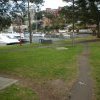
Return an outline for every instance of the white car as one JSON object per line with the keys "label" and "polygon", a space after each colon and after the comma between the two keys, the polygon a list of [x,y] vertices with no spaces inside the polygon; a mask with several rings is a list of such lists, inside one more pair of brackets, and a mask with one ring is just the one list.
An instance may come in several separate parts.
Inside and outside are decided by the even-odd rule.
{"label": "white car", "polygon": [[37,33],[35,34],[33,34],[33,38],[36,37],[44,37],[45,35],[46,34]]}
{"label": "white car", "polygon": [[17,40],[19,39],[11,38],[8,36],[4,34],[0,34],[0,44],[4,44],[8,45],[13,44],[19,44],[20,41]]}
{"label": "white car", "polygon": [[29,41],[25,38],[23,33],[9,33],[5,34],[5,35],[12,39],[17,39],[22,43],[28,42]]}
{"label": "white car", "polygon": [[65,33],[62,34],[63,38],[70,39],[71,36],[69,34]]}
{"label": "white car", "polygon": [[23,39],[24,38],[24,34],[23,33],[19,33],[13,32],[15,33],[11,33],[7,32],[9,33],[5,33],[5,35],[11,37],[9,38],[14,38],[21,39],[19,38]]}

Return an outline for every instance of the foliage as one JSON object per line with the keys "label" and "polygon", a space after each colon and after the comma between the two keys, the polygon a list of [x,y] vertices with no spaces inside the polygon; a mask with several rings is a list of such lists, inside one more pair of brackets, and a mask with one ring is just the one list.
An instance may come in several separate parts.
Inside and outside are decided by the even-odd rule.
{"label": "foliage", "polygon": [[41,0],[30,0],[30,2],[35,3],[37,6],[37,4],[41,4],[45,1]]}
{"label": "foliage", "polygon": [[[27,0],[11,0],[13,1],[9,0],[4,0],[0,1],[0,15],[2,18],[2,20],[6,20],[4,19],[8,20],[5,18],[7,17],[3,18],[5,16],[9,16],[9,20],[10,19],[14,20],[15,19],[19,16],[22,18],[27,14],[26,9],[26,5],[24,4],[28,1]],[[4,23],[6,21],[2,21],[3,23],[0,23],[0,30],[5,29],[3,28],[7,28],[4,26],[10,26],[10,24],[6,23]],[[35,4],[39,4],[43,3],[43,0],[31,0],[28,2],[31,2]],[[13,6],[12,4],[13,2]],[[10,20],[9,22],[11,22]]]}
{"label": "foliage", "polygon": [[98,29],[97,36],[98,37],[100,38],[100,28],[99,30],[100,26],[99,28],[100,18],[100,10],[99,5],[100,7],[100,1],[98,0],[93,0],[95,1],[88,0],[90,1],[89,5],[90,11],[90,16],[91,14],[90,18],[93,24],[94,22],[97,26],[97,31]]}
{"label": "foliage", "polygon": [[[97,34],[99,38],[100,36],[100,31],[99,27],[100,17],[100,0],[87,0],[89,1],[85,0],[62,0],[68,2],[72,2],[73,3],[74,1],[74,15],[73,17],[75,18],[76,22],[79,21],[80,21],[81,24],[85,24],[83,26],[87,27],[85,26],[87,25],[96,24],[97,26],[98,34]],[[70,13],[72,9],[73,11],[73,7],[72,7],[70,11]],[[71,6],[70,4],[70,7],[73,6],[72,4]],[[67,10],[66,11],[67,13]]]}
{"label": "foliage", "polygon": [[68,24],[72,22],[72,7],[67,6],[63,7],[60,11],[59,10],[60,16],[62,16],[62,18],[64,18],[66,22],[66,24]]}
{"label": "foliage", "polygon": [[36,28],[39,30],[43,29],[42,28],[42,22],[35,22],[37,23],[32,23],[32,30],[36,30]]}
{"label": "foliage", "polygon": [[78,19],[80,22],[81,20],[81,23],[85,25],[85,27],[88,22],[89,16],[88,15],[88,11],[87,4],[86,0],[78,0],[78,2],[77,0],[75,4],[77,5]]}
{"label": "foliage", "polygon": [[11,18],[9,16],[5,16],[4,18],[4,16],[0,16],[0,30],[1,32],[4,28],[8,28],[11,24]]}
{"label": "foliage", "polygon": [[8,0],[7,0],[0,2],[0,31],[4,30],[2,29],[4,28],[8,28],[8,25],[9,27],[11,23],[11,19],[9,15],[9,12],[10,8],[9,10],[10,4],[9,5]]}
{"label": "foliage", "polygon": [[49,21],[50,22],[49,25],[48,25],[44,28],[47,30],[53,30],[64,29],[65,23],[66,22],[64,17],[60,15],[60,12],[56,13],[58,14],[48,12],[44,12],[44,15]]}
{"label": "foliage", "polygon": [[33,19],[37,20],[41,20],[43,18],[42,11],[37,12],[35,14],[35,18]]}

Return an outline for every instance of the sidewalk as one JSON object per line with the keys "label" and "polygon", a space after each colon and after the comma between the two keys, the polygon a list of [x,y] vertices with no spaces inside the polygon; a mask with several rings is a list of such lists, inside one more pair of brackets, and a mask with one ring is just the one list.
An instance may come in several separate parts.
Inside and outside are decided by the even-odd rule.
{"label": "sidewalk", "polygon": [[17,80],[7,78],[1,77],[0,78],[0,90],[1,90],[17,82]]}
{"label": "sidewalk", "polygon": [[90,74],[91,70],[89,62],[89,49],[87,43],[84,43],[84,50],[82,54],[80,55],[79,60],[79,76],[77,81],[74,85],[71,91],[71,94],[69,100],[92,100],[93,94],[93,88],[92,79]]}

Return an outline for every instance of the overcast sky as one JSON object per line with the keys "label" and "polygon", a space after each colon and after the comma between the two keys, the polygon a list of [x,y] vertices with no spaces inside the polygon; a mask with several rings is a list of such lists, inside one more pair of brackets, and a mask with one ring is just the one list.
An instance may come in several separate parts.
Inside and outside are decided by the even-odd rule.
{"label": "overcast sky", "polygon": [[43,8],[42,6],[43,11],[45,8],[49,8],[56,9],[59,7],[65,6],[66,4],[66,2],[64,2],[61,0],[44,0],[45,2]]}

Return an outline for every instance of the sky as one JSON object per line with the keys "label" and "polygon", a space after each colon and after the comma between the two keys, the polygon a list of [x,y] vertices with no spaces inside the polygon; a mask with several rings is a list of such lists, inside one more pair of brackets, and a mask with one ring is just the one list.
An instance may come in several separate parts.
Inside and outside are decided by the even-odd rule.
{"label": "sky", "polygon": [[57,9],[58,7],[62,7],[66,5],[66,2],[63,2],[63,0],[44,0],[45,2],[44,1],[44,6],[41,8],[44,10],[47,8]]}

